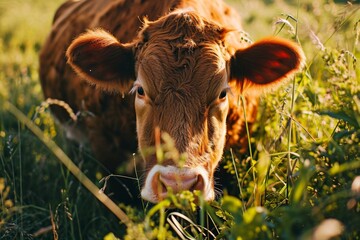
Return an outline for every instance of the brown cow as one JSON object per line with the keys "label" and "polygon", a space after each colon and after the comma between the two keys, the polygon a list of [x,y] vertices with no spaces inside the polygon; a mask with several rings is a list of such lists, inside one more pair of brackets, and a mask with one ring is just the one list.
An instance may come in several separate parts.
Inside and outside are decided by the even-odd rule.
{"label": "brown cow", "polygon": [[[51,110],[66,128],[69,136],[81,141],[88,140],[96,157],[103,160],[112,168],[114,163],[125,161],[138,147],[145,162],[146,176],[141,193],[143,198],[154,203],[165,197],[168,191],[179,192],[183,190],[201,190],[206,200],[214,199],[214,171],[222,156],[224,146],[243,146],[246,141],[243,112],[238,103],[239,94],[245,95],[247,120],[250,126],[255,120],[259,94],[280,84],[287,78],[300,69],[304,59],[301,49],[295,44],[285,40],[270,38],[248,45],[244,39],[239,17],[234,10],[220,0],[171,0],[167,1],[149,0],[73,0],[65,3],[57,11],[51,33],[41,52],[40,61],[40,71],[43,90],[46,98],[54,98],[66,101],[75,111],[88,113],[73,124],[69,119],[68,113],[59,107]],[[156,138],[156,129],[171,136],[178,151],[185,154],[185,160],[181,163],[169,156],[160,163],[154,154],[147,154],[146,150],[160,140]],[[67,48],[68,65],[64,55]]]}

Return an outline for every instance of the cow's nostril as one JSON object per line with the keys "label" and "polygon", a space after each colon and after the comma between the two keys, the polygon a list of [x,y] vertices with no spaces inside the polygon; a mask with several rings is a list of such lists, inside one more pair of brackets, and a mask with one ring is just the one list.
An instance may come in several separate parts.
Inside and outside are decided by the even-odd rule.
{"label": "cow's nostril", "polygon": [[190,190],[192,191],[197,190],[204,191],[205,187],[205,183],[203,177],[200,175],[198,175],[197,178],[197,180],[191,188]]}
{"label": "cow's nostril", "polygon": [[167,192],[167,186],[161,181],[159,181],[160,184],[159,189],[159,193],[164,194],[168,193]]}
{"label": "cow's nostril", "polygon": [[153,177],[152,184],[152,188],[155,194],[161,196],[166,194],[167,190],[167,189],[166,185],[162,182],[160,178],[160,174],[158,173]]}

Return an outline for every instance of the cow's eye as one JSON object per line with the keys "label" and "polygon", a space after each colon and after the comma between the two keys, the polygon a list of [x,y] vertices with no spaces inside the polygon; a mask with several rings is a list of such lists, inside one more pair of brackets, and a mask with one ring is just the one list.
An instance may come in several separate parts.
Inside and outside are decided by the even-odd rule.
{"label": "cow's eye", "polygon": [[137,89],[137,94],[140,96],[144,96],[145,94],[143,87],[139,86]]}
{"label": "cow's eye", "polygon": [[220,93],[219,98],[221,100],[225,98],[226,98],[227,94],[227,90],[226,89],[224,90]]}

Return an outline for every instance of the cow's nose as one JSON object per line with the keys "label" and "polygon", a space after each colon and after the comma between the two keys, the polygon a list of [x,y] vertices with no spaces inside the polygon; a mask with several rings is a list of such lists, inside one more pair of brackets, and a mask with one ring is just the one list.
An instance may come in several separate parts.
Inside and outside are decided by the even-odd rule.
{"label": "cow's nose", "polygon": [[198,190],[203,190],[204,186],[204,181],[200,175],[192,173],[183,173],[179,175],[171,173],[160,173],[158,180],[161,185],[162,185],[163,189],[170,190],[176,193],[186,190],[191,190],[189,191]]}
{"label": "cow's nose", "polygon": [[168,196],[168,193],[173,193],[175,194],[180,192],[186,190],[192,191],[197,190],[201,191],[206,201],[214,200],[214,193],[213,186],[210,182],[208,178],[208,173],[203,167],[189,168],[180,168],[173,166],[169,166],[155,165],[148,173],[143,187],[141,191],[141,195],[144,199],[154,203],[156,203],[164,199]]}
{"label": "cow's nose", "polygon": [[193,173],[192,172],[188,173],[182,172],[181,174],[177,174],[172,172],[161,172],[158,176],[153,178],[152,184],[154,191],[159,198],[164,199],[167,195],[169,191],[175,194],[185,190],[193,191],[196,190],[204,191],[205,186],[203,177],[199,174]]}

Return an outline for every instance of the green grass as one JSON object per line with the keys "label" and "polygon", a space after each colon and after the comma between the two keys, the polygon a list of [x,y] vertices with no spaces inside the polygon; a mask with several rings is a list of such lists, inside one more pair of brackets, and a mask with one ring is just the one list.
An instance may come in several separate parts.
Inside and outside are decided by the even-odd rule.
{"label": "green grass", "polygon": [[[211,239],[215,236],[231,239],[307,239],[322,233],[322,227],[333,230],[340,239],[360,239],[360,204],[359,187],[355,187],[354,180],[360,173],[360,10],[359,1],[349,4],[323,0],[313,1],[234,1],[230,2],[242,13],[244,29],[249,32],[253,41],[269,35],[278,35],[298,42],[303,48],[307,59],[305,69],[279,90],[262,98],[257,123],[251,134],[252,157],[240,154],[237,149],[228,150],[220,167],[229,173],[230,179],[223,197],[216,202],[209,204],[200,200],[201,209],[195,207],[193,194],[187,193],[171,197],[156,205],[136,208],[119,204],[133,223],[126,226],[84,187],[43,143],[40,137],[33,134],[20,118],[13,115],[5,107],[7,102],[12,103],[40,129],[43,137],[53,140],[98,187],[102,187],[99,163],[93,159],[87,147],[77,147],[67,141],[47,110],[40,107],[43,100],[38,75],[38,53],[50,29],[52,17],[61,0],[0,1],[0,239],[111,239],[156,238],[169,239],[187,235],[199,239]],[[177,209],[165,210],[169,204],[175,205]]]}

